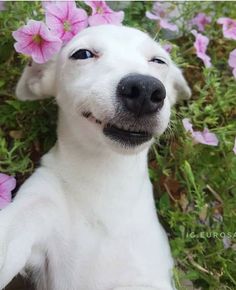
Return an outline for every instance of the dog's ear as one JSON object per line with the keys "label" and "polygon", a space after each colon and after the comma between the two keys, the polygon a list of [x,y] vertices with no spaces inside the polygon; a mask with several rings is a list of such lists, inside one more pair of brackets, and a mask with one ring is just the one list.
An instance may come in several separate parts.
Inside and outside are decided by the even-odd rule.
{"label": "dog's ear", "polygon": [[174,64],[172,62],[170,69],[170,71],[168,75],[167,84],[167,95],[169,99],[171,105],[173,105],[177,102],[182,100],[186,100],[190,98],[191,96],[191,90],[188,85],[187,82],[184,77],[181,70]]}
{"label": "dog's ear", "polygon": [[21,77],[18,82],[16,89],[16,95],[18,99],[23,100],[34,100],[43,99],[52,96],[56,96],[56,88],[55,84],[56,72],[56,60],[51,60],[44,64],[38,64],[33,62],[26,66]]}

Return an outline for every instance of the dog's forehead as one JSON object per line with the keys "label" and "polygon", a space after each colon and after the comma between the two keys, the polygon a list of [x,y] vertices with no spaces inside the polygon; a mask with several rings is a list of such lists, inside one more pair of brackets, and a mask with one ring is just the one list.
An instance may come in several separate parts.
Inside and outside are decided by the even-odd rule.
{"label": "dog's forehead", "polygon": [[86,29],[81,32],[75,37],[74,38],[75,41],[80,38],[86,36],[94,38],[100,38],[121,39],[130,39],[131,36],[133,41],[134,40],[143,40],[148,38],[148,36],[146,33],[142,32],[141,31],[134,28],[122,26],[110,25],[99,25],[101,26],[90,27]]}
{"label": "dog's forehead", "polygon": [[158,43],[151,39],[149,35],[137,29],[123,26],[107,25],[99,25],[101,26],[90,27],[85,29],[73,38],[67,46],[67,49],[70,49],[70,47],[80,46],[84,44],[88,44],[92,46],[103,46],[115,48],[121,46],[125,46],[129,47],[130,46],[144,48],[142,49],[149,48],[158,51],[168,57],[168,55],[161,47]]}

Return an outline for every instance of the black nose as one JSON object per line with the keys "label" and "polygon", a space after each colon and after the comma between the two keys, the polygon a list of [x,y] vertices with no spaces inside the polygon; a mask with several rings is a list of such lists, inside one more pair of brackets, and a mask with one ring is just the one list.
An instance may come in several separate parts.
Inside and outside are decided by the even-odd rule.
{"label": "black nose", "polygon": [[117,87],[117,97],[120,99],[127,110],[133,113],[138,117],[154,113],[161,109],[164,103],[164,100],[166,96],[166,91],[164,86],[161,81],[151,76],[139,74],[131,74],[121,79]]}

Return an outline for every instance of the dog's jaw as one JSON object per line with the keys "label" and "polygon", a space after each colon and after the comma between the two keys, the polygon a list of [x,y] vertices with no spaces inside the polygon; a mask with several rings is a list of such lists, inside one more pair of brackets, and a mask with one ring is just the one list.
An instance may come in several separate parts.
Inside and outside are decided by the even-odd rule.
{"label": "dog's jaw", "polygon": [[135,147],[140,145],[151,140],[153,136],[149,132],[141,131],[129,131],[125,130],[113,125],[108,125],[110,126],[106,126],[103,130],[104,135],[112,140],[121,144],[126,147]]}
{"label": "dog's jaw", "polygon": [[93,116],[94,115],[90,112],[83,112],[82,115],[85,118],[90,122],[95,125],[97,125],[98,130],[99,129],[103,131],[104,136],[108,138],[114,142],[119,144],[123,147],[130,148],[135,147],[141,145],[146,142],[150,141],[153,137],[153,135],[150,131],[137,128],[136,130],[132,129],[131,129],[129,125],[125,125],[121,123],[116,124],[102,121]]}

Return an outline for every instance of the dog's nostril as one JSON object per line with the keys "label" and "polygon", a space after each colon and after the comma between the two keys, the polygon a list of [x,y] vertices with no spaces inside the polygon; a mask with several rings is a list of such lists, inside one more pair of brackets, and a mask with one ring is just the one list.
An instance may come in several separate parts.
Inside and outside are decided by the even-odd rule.
{"label": "dog's nostril", "polygon": [[129,98],[134,99],[139,97],[140,93],[140,89],[138,87],[134,86],[132,87],[131,88],[131,92]]}
{"label": "dog's nostril", "polygon": [[140,93],[140,89],[136,86],[129,86],[131,87],[122,88],[123,90],[123,97],[130,99],[137,99],[139,97]]}
{"label": "dog's nostril", "polygon": [[162,102],[164,98],[163,93],[161,90],[158,89],[156,90],[152,93],[150,98],[151,102],[156,103],[158,103]]}

